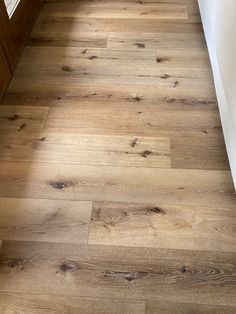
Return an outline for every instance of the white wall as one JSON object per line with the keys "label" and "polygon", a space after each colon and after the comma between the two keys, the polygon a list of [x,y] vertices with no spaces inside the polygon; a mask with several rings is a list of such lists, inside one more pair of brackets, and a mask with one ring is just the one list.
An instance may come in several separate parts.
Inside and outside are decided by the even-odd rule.
{"label": "white wall", "polygon": [[236,187],[236,0],[198,0],[206,37],[211,60],[214,76],[222,123],[230,164],[235,185]]}

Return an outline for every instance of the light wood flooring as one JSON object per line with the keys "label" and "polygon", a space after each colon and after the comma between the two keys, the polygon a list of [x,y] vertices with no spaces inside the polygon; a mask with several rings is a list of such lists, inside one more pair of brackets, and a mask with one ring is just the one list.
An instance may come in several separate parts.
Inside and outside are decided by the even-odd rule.
{"label": "light wood flooring", "polygon": [[196,0],[108,0],[50,1],[45,3],[7,91],[0,103],[0,238],[3,242],[0,252],[0,313],[13,313],[150,314],[178,313],[183,314],[236,314],[236,197],[228,164],[208,54]]}

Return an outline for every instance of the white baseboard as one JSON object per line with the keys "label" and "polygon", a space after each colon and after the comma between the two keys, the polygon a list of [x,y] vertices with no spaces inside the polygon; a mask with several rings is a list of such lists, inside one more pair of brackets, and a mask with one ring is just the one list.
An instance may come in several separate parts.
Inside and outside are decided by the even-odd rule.
{"label": "white baseboard", "polygon": [[203,25],[206,39],[213,73],[215,85],[219,108],[225,141],[230,165],[235,188],[236,188],[236,127],[234,121],[233,112],[231,112],[231,108],[227,99],[223,83],[217,56],[215,47],[216,49],[214,34],[212,34],[212,29],[210,24],[208,20],[207,12],[203,9],[202,4],[202,0],[199,0],[199,5],[202,18]]}

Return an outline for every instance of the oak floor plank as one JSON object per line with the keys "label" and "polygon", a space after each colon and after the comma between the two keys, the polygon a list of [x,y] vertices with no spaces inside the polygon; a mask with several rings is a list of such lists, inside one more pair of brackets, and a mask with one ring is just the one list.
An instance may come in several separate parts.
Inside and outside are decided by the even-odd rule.
{"label": "oak floor plank", "polygon": [[166,203],[187,205],[229,207],[235,208],[235,203],[236,197],[230,172],[228,171],[214,171],[174,169],[143,168],[84,165],[41,163],[34,163],[30,164],[23,162],[0,162],[0,196],[5,197],[21,197],[59,199],[84,200],[105,201],[144,202],[157,202],[160,206]]}
{"label": "oak floor plank", "polygon": [[141,112],[145,108],[154,112],[158,109],[175,111],[183,109],[189,111],[204,110],[218,110],[217,102],[214,88],[208,89],[201,89],[193,88],[192,84],[189,89],[180,85],[175,88],[172,86],[133,85],[101,84],[98,85],[91,82],[87,84],[68,85],[70,83],[64,80],[63,87],[51,83],[47,85],[47,90],[42,81],[37,80],[37,84],[29,81],[28,85],[24,85],[19,79],[15,80],[13,79],[4,97],[1,101],[2,104],[10,105],[33,106],[56,106],[65,105],[71,107],[75,106],[79,108],[86,106],[88,108],[100,109],[106,107],[110,107],[111,109],[130,110],[130,108],[135,108]]}
{"label": "oak floor plank", "polygon": [[33,31],[27,43],[28,47],[32,46],[41,47],[39,46],[48,47],[81,47],[88,48],[86,47],[93,48],[107,48],[108,32],[84,32],[76,31],[66,32],[60,31],[62,32],[56,32],[58,31],[48,33],[47,31],[38,33]]}
{"label": "oak floor plank", "polygon": [[71,104],[71,102],[79,106],[81,102],[86,100],[93,102],[102,101],[112,107],[114,103],[119,101],[119,104],[123,106],[131,101],[134,103],[139,101],[143,106],[143,102],[148,105],[151,103],[157,106],[164,103],[172,103],[177,104],[173,108],[177,109],[183,104],[190,110],[194,110],[200,106],[206,109],[211,105],[217,103],[213,84],[207,89],[203,87],[198,89],[198,82],[194,82],[194,85],[189,82],[185,82],[185,84],[179,84],[173,89],[173,84],[149,85],[115,84],[114,82],[99,84],[95,81],[91,80],[80,84],[70,84],[70,80],[64,80],[62,90],[61,86],[49,80],[45,90],[45,85],[41,78],[35,82],[27,80],[27,86],[19,78],[15,79],[13,78],[6,94],[2,101],[4,103],[13,105],[19,103],[23,105],[36,105],[45,106],[45,104],[58,106],[62,103]]}
{"label": "oak floor plank", "polygon": [[146,304],[146,314],[160,313],[163,314],[172,314],[176,313],[187,314],[191,313],[206,314],[234,314],[236,310],[236,306],[226,306],[198,304],[197,305],[192,303],[173,303],[166,301],[148,301]]}
{"label": "oak floor plank", "polygon": [[[184,5],[191,5],[196,7],[196,0],[168,0],[168,3],[168,4],[172,4],[171,3],[175,5],[177,4]],[[86,3],[87,5],[91,4],[106,5],[109,3],[111,3],[111,0],[83,0],[83,3]],[[43,2],[48,3],[69,3],[67,2],[79,3],[82,1],[80,0],[46,0]],[[143,1],[142,5],[151,4],[155,4],[155,1],[150,0],[146,0],[144,1]],[[123,4],[123,5],[127,4],[127,0],[117,0],[116,2],[118,5]],[[137,3],[137,0],[128,0],[128,3],[131,4],[133,3]],[[167,1],[167,0],[159,0],[156,2],[161,3],[166,3]]]}
{"label": "oak floor plank", "polygon": [[189,49],[187,50],[194,49],[204,50],[206,47],[205,39],[203,33],[199,32],[193,33],[176,33],[172,32],[166,33],[159,32],[151,33],[146,33],[142,32],[141,34],[137,33],[119,32],[109,32],[108,43],[108,48],[119,49],[167,49],[179,49],[181,53],[181,49]]}
{"label": "oak floor plank", "polygon": [[[96,48],[89,48],[87,49],[74,47],[70,47],[66,50],[62,47],[32,47],[30,46],[25,48],[25,52],[20,61],[17,68],[22,71],[32,69],[34,64],[36,66],[43,62],[43,67],[49,66],[60,67],[64,62],[68,62],[68,66],[71,65],[70,73],[73,69],[72,66],[81,65],[82,61],[85,67],[87,65],[92,65],[94,66],[98,63],[117,64],[121,65],[124,64],[126,65],[130,63],[134,66],[140,66],[133,61],[140,61],[141,64],[146,66],[155,64],[156,51],[153,49],[148,49],[146,52],[145,49],[133,50],[114,49]],[[198,60],[204,59],[202,51],[201,52],[193,51],[192,54],[198,54]],[[54,58],[51,59],[47,58],[49,54]],[[201,59],[200,56],[202,52],[202,57]]]}
{"label": "oak floor plank", "polygon": [[75,313],[92,314],[145,314],[145,304],[143,301],[135,300],[112,299],[96,298],[83,298],[71,296],[56,296],[52,294],[51,295],[35,294],[8,293],[0,292],[0,303],[1,301],[0,310],[4,313],[14,314],[12,313],[47,314],[56,314],[60,313],[73,314]]}
{"label": "oak floor plank", "polygon": [[51,33],[56,31],[59,32],[65,32],[69,33],[74,31],[87,32],[116,32],[133,33],[131,32],[140,33],[197,33],[202,32],[203,29],[201,24],[188,23],[183,20],[179,21],[180,20],[162,20],[162,21],[155,19],[143,19],[141,24],[139,19],[131,18],[127,19],[123,18],[84,18],[62,17],[49,17],[40,16],[37,24],[36,24],[33,32],[38,34],[47,30]]}
{"label": "oak floor plank", "polygon": [[45,106],[40,107],[40,106],[34,107],[36,106],[16,106],[0,105],[0,132],[8,130],[17,131],[33,130],[38,131],[43,130],[48,113],[49,108]]}
{"label": "oak floor plank", "polygon": [[169,138],[161,137],[145,137],[123,136],[106,136],[85,134],[67,133],[69,134],[47,132],[35,133],[31,132],[25,133],[10,133],[0,134],[0,160],[9,161],[47,162],[62,163],[84,164],[125,166],[137,167],[170,168],[171,161],[170,156],[170,142]]}
{"label": "oak floor plank", "polygon": [[[98,69],[95,70],[97,71],[83,72],[81,68],[77,74],[63,73],[61,69],[63,65],[57,69],[57,73],[52,74],[53,70],[49,75],[50,79],[47,83],[48,91],[52,90],[57,92],[59,96],[62,93],[78,92],[78,84],[81,86],[90,84],[93,85],[102,86],[110,84],[113,85],[117,84],[122,86],[127,85],[132,85],[132,81],[136,86],[140,86],[139,90],[144,90],[146,85],[157,86],[157,88],[163,88],[163,90],[168,90],[170,95],[174,93],[183,94],[188,92],[190,94],[198,94],[201,90],[203,95],[210,93],[214,90],[214,87],[209,79],[211,77],[200,78],[196,78],[194,73],[190,74],[188,78],[184,78],[182,75],[178,76],[170,75],[165,73],[158,75],[135,74],[133,75],[119,75],[119,73],[112,75],[105,75],[97,76]],[[14,77],[11,88],[21,90],[26,86],[26,93],[28,88],[31,92],[35,90],[44,90],[45,83],[44,76],[48,74],[45,72],[38,77],[37,81],[30,80],[30,75],[26,75],[20,79],[20,75]],[[35,75],[36,71],[32,71],[31,75]],[[63,83],[64,89],[59,88]],[[102,72],[103,67],[99,68]]]}
{"label": "oak floor plank", "polygon": [[87,243],[89,230],[89,224],[92,207],[91,202],[75,201],[50,200],[19,198],[0,198],[0,238],[3,240],[30,241],[54,242],[77,243]]}
{"label": "oak floor plank", "polygon": [[[198,86],[201,89],[210,89],[214,88],[211,79],[213,74],[209,69],[209,62],[206,56],[200,59],[205,61],[205,65],[194,62],[196,58],[199,60],[199,56],[193,56],[193,61],[196,65],[195,67],[190,68],[186,66],[187,61],[177,55],[173,55],[173,62],[159,62],[169,58],[170,54],[165,52],[166,56],[161,57],[157,54],[163,55],[163,52],[148,51],[138,50],[125,51],[101,49],[96,50],[92,49],[88,54],[86,50],[75,48],[68,48],[65,56],[64,48],[38,47],[29,47],[25,52],[24,56],[18,66],[14,77],[14,81],[20,80],[20,84],[25,84],[32,87],[35,82],[31,81],[32,76],[37,75],[36,83],[40,85],[44,82],[47,76],[47,85],[51,84],[60,86],[64,84],[70,83],[70,86],[81,84],[87,84],[91,83],[96,84],[128,84],[168,86],[173,89],[181,87],[187,88],[194,83],[194,87]],[[47,58],[50,53],[52,59]]]}
{"label": "oak floor plank", "polygon": [[193,302],[197,304],[235,306],[235,253],[229,253],[175,250],[157,250],[145,248],[91,246],[81,245],[26,242],[14,242],[4,241],[0,257],[0,275],[1,283],[0,292],[22,293],[49,294],[53,291],[53,295],[73,296],[98,298],[102,297],[132,300],[136,299],[143,300],[158,300],[163,299],[169,302]]}
{"label": "oak floor plank", "polygon": [[[161,168],[169,168],[171,163],[172,168],[216,170],[229,170],[229,165],[222,133],[222,129],[217,129],[203,128],[196,131],[190,130],[187,136],[185,130],[176,130],[164,129],[151,133],[151,137],[144,136],[139,136],[139,132],[129,135],[111,135],[83,134],[81,128],[75,133],[71,133],[62,128],[57,133],[53,132],[2,132],[0,135],[0,160],[5,161],[55,162],[60,163],[88,164],[101,165],[128,166]],[[108,130],[114,132],[121,134],[120,129],[114,130]],[[171,150],[170,146],[168,137],[170,137],[171,143]]]}
{"label": "oak floor plank", "polygon": [[[183,130],[187,131],[194,130],[202,131],[222,128],[218,111],[204,111],[204,116],[200,109],[199,111],[183,110],[162,110],[150,111],[143,106],[139,111],[136,107],[131,105],[131,110],[122,111],[118,108],[106,107],[100,110],[94,109],[90,109],[89,106],[80,108],[76,106],[68,106],[52,107],[49,113],[46,125],[46,130],[56,132],[61,129],[66,129],[72,132],[111,134],[133,134],[151,136],[158,134],[164,130],[174,131]],[[113,116],[112,120],[110,119],[111,115]]]}
{"label": "oak floor plank", "polygon": [[151,204],[134,203],[94,202],[93,205],[89,238],[89,244],[112,245],[143,247],[164,248],[216,251],[223,251],[236,252],[235,233],[234,233],[236,217],[234,209],[220,207],[222,208],[199,206],[186,206],[182,205],[178,206],[166,204],[158,207],[158,202]]}
{"label": "oak floor plank", "polygon": [[171,138],[171,162],[172,168],[193,169],[212,169],[225,170],[229,169],[229,164],[222,132],[218,132],[218,136],[209,136],[208,132],[205,128],[204,131],[194,135],[192,134],[185,134]]}
{"label": "oak floor plank", "polygon": [[[66,50],[66,55],[63,47],[32,47],[30,46],[25,48],[25,52],[20,61],[17,68],[17,73],[28,73],[41,64],[42,68],[50,67],[56,71],[57,68],[64,65],[70,68],[64,70],[64,72],[76,73],[77,69],[82,66],[88,69],[95,69],[106,65],[109,67],[127,67],[129,71],[142,68],[150,74],[158,74],[161,69],[171,74],[171,71],[179,71],[176,76],[181,75],[182,71],[189,71],[189,67],[194,73],[202,74],[202,79],[208,76],[211,71],[209,67],[209,57],[206,49],[192,49],[189,53],[189,49],[179,49],[173,50],[166,48],[147,49],[143,47],[136,49],[106,48],[108,49],[96,48],[90,48],[86,49],[74,47],[71,47]],[[136,42],[136,46],[143,45],[139,42]],[[49,53],[52,57],[52,59],[48,59]],[[125,75],[125,71],[123,69],[123,75]],[[151,71],[150,67],[154,68]]]}
{"label": "oak floor plank", "polygon": [[187,7],[183,5],[171,3],[172,4],[164,3],[154,3],[130,2],[114,2],[112,6],[111,6],[110,2],[100,2],[102,3],[97,2],[93,3],[84,1],[86,2],[63,3],[51,4],[45,4],[41,13],[41,16],[67,17],[78,18],[82,17],[83,18],[87,17],[90,18],[120,18],[125,19],[136,18],[140,20],[146,19],[165,20],[186,20],[188,17],[187,11]]}

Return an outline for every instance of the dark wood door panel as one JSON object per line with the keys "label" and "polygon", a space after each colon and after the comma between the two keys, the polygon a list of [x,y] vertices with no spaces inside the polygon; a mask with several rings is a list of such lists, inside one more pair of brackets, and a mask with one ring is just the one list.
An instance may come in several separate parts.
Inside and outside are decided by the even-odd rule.
{"label": "dark wood door panel", "polygon": [[1,70],[0,77],[0,97],[7,86],[9,81],[11,77],[11,74],[9,66],[4,53],[1,47],[0,45],[0,72]]}
{"label": "dark wood door panel", "polygon": [[11,70],[13,70],[16,64],[22,50],[31,30],[39,12],[42,2],[41,0],[21,0],[14,12],[10,19],[9,18],[5,4],[3,0],[0,0],[0,7],[1,31],[0,29],[1,44],[7,57]]}

